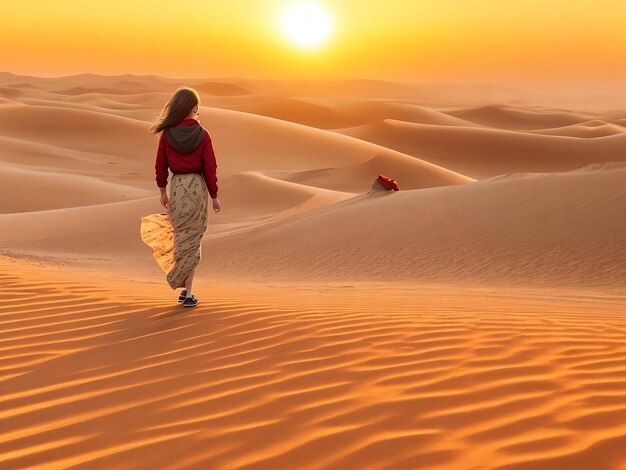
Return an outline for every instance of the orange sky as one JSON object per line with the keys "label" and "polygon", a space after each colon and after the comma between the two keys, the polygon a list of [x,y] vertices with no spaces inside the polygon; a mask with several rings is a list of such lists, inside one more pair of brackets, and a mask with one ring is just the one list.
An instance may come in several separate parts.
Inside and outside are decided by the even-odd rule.
{"label": "orange sky", "polygon": [[0,2],[0,41],[4,44],[0,71],[47,76],[56,76],[87,72],[106,74],[156,74],[173,77],[313,78],[319,79],[367,78],[400,81],[439,81],[469,83],[479,82],[542,88],[582,87],[591,88],[626,88],[626,0],[435,0],[318,0],[330,13],[333,27],[328,42],[309,51],[285,38],[280,26],[280,13],[295,0],[232,0],[228,1],[188,0],[180,4],[155,0],[108,0],[104,2],[90,2],[82,0],[23,0],[18,2]]}

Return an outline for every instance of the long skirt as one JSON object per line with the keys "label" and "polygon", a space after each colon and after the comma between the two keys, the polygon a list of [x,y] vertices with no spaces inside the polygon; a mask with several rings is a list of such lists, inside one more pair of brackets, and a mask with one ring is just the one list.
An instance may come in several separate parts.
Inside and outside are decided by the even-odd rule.
{"label": "long skirt", "polygon": [[192,273],[199,263],[202,255],[201,248],[202,239],[208,227],[208,191],[205,181],[200,173],[189,173],[187,174],[173,174],[171,181],[169,199],[169,207],[166,213],[153,214],[141,218],[141,226],[140,231],[142,240],[152,249],[154,258],[166,274],[167,281],[172,289],[184,287],[184,281]]}

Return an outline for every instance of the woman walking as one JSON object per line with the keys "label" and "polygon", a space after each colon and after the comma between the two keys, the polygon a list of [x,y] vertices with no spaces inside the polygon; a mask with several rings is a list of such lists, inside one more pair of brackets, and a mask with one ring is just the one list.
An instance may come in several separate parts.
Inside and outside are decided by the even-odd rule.
{"label": "woman walking", "polygon": [[[161,133],[159,141],[155,165],[157,185],[161,192],[161,203],[168,212],[141,217],[141,239],[152,248],[154,257],[166,274],[167,281],[172,289],[183,288],[177,301],[187,307],[197,306],[199,299],[191,293],[195,270],[201,259],[201,241],[208,227],[208,194],[211,198],[213,210],[218,213],[221,208],[217,195],[217,164],[209,132],[200,125],[198,118],[200,102],[199,94],[193,88],[183,87],[178,89],[164,107],[158,120],[149,130],[155,134]],[[172,171],[172,175],[169,198],[167,193],[168,169]]]}

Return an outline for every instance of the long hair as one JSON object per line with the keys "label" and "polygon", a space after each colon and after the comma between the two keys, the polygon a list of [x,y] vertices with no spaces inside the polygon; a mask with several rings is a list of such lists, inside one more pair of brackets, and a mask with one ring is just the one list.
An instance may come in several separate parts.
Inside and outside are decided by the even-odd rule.
{"label": "long hair", "polygon": [[188,87],[179,87],[162,110],[160,115],[155,123],[150,127],[149,131],[156,134],[167,128],[175,125],[188,116],[192,109],[200,103],[200,97],[195,89]]}

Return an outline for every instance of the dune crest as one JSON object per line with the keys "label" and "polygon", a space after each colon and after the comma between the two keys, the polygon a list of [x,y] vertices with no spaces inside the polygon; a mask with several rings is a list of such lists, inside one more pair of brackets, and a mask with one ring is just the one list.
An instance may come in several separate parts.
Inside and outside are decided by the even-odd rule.
{"label": "dune crest", "polygon": [[[606,171],[585,171],[558,173],[505,175],[469,184],[362,196],[298,216],[288,223],[277,222],[249,235],[256,241],[250,246],[245,238],[214,239],[207,247],[215,250],[214,262],[227,264],[221,254],[226,246],[237,247],[242,256],[227,263],[233,273],[256,273],[260,265],[268,265],[261,274],[267,278],[312,279],[398,280],[519,285],[608,286],[626,286],[626,253],[618,246],[626,234],[621,214],[626,213],[625,170],[621,164]],[[332,232],[316,230],[316,227],[334,227]],[[588,266],[603,267],[590,273]]]}
{"label": "dune crest", "polygon": [[594,139],[579,139],[563,135],[532,132],[522,132],[489,128],[481,128],[457,126],[443,126],[413,123],[387,119],[377,123],[346,129],[337,130],[337,132],[380,145],[428,161],[470,177],[479,179],[516,171],[541,172],[555,172],[571,170],[587,164],[626,159],[626,154],[622,150],[626,144],[626,133],[619,132],[608,136]]}

